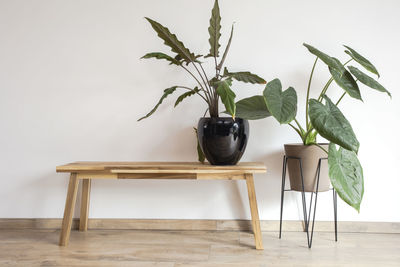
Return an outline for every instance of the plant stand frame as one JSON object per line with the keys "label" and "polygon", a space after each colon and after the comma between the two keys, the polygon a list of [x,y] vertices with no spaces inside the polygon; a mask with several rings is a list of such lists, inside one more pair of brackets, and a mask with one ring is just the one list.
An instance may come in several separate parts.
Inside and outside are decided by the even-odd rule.
{"label": "plant stand frame", "polygon": [[[309,248],[311,248],[312,244],[314,229],[316,209],[318,194],[320,175],[321,166],[322,160],[326,160],[329,158],[321,158],[318,160],[317,171],[317,179],[316,188],[315,192],[311,192],[311,196],[308,213],[307,217],[307,211],[305,194],[304,185],[304,180],[302,163],[302,159],[298,157],[286,156],[286,154],[283,158],[282,180],[281,193],[281,197],[280,220],[279,239],[281,239],[282,225],[283,208],[284,200],[284,193],[288,191],[296,191],[289,189],[285,189],[285,183],[287,168],[287,163],[289,159],[296,160],[299,162],[302,186],[302,191],[300,191],[302,195],[303,214],[304,222],[304,230],[307,235],[307,243]],[[337,243],[337,194],[334,188],[332,188],[333,196],[334,216],[335,236],[335,240]],[[309,226],[311,215],[312,208],[313,209],[313,218],[312,222],[311,233],[309,231]],[[314,193],[315,195],[314,206],[312,207]]]}

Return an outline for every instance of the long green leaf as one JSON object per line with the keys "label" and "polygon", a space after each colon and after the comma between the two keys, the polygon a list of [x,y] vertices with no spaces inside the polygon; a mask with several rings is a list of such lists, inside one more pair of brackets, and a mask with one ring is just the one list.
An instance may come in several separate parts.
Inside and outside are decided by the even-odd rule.
{"label": "long green leaf", "polygon": [[337,151],[335,146],[332,142],[329,146],[328,164],[329,166],[329,174],[331,182],[336,191],[339,195],[341,199],[354,208],[359,212],[360,210],[360,205],[363,197],[364,191],[364,185],[363,172],[362,167],[359,161],[355,152],[347,150],[341,147]]}
{"label": "long green leaf", "polygon": [[236,96],[235,94],[230,88],[231,81],[228,79],[229,80],[225,80],[218,82],[217,91],[216,89],[217,94],[221,97],[221,100],[225,107],[227,112],[235,119],[236,107],[234,100]]}
{"label": "long green leaf", "polygon": [[281,83],[279,79],[274,79],[267,84],[263,93],[268,109],[272,116],[276,118],[280,124],[285,124],[291,122],[295,118],[297,111],[297,95],[295,90],[291,86],[286,90],[282,92],[282,87]]}
{"label": "long green leaf", "polygon": [[324,53],[312,46],[305,43],[302,44],[309,50],[309,52],[313,54],[323,61],[326,64],[330,67],[340,72],[341,73],[345,70],[343,66],[337,62],[334,58]]}
{"label": "long green leaf", "polygon": [[212,14],[210,20],[210,25],[208,29],[209,34],[210,36],[209,40],[210,46],[210,51],[208,55],[205,57],[219,57],[219,48],[220,46],[219,41],[221,34],[220,32],[221,28],[221,20],[220,11],[218,3],[218,0],[215,0],[214,6],[212,10]]}
{"label": "long green leaf", "polygon": [[[333,68],[329,66],[329,70],[335,82],[342,88],[352,97],[356,99],[362,100],[359,88],[356,81],[354,79],[350,73],[346,70],[345,69],[341,72],[340,72]],[[332,58],[337,62],[338,65],[342,65],[339,60],[336,59],[336,58]]]}
{"label": "long green leaf", "polygon": [[349,50],[345,50],[345,54],[346,53],[351,56],[354,60],[364,67],[364,68],[380,77],[380,76],[377,70],[373,64],[368,60],[353,49],[345,45],[343,46]]}
{"label": "long green leaf", "polygon": [[243,99],[237,102],[236,103],[236,117],[237,117],[249,120],[256,120],[265,118],[271,116],[270,112],[268,110],[264,96],[258,95]]}
{"label": "long green leaf", "polygon": [[355,67],[351,66],[348,67],[351,73],[362,83],[373,89],[377,90],[381,92],[385,92],[391,97],[392,97],[390,92],[384,88],[381,84],[371,77],[361,71]]}
{"label": "long green leaf", "polygon": [[313,98],[309,100],[309,115],[311,122],[313,126],[318,132],[321,136],[327,139],[332,142],[337,144],[349,150],[353,151],[357,153],[359,148],[359,143],[349,122],[338,108],[332,102],[329,98],[325,95],[326,104],[324,105]]}
{"label": "long green leaf", "polygon": [[139,119],[137,120],[140,121],[144,119],[147,118],[153,114],[161,104],[166,97],[174,92],[177,88],[177,86],[173,86],[173,87],[168,88],[164,90],[164,93],[154,108],[146,115]]}
{"label": "long green leaf", "polygon": [[178,97],[175,103],[174,107],[175,107],[186,98],[191,96],[199,92],[201,90],[196,87],[193,90],[186,92]]}
{"label": "long green leaf", "polygon": [[140,58],[145,59],[153,58],[160,59],[164,59],[170,62],[170,66],[171,64],[180,65],[182,64],[179,61],[172,57],[160,52],[152,52],[147,54]]}
{"label": "long green leaf", "polygon": [[255,74],[253,74],[249,72],[230,72],[226,69],[228,68],[224,68],[224,77],[230,77],[238,81],[255,84],[266,84],[266,81],[262,78]]}
{"label": "long green leaf", "polygon": [[228,41],[227,45],[223,54],[223,56],[220,62],[217,67],[217,70],[221,70],[227,55],[231,44],[233,35],[234,28],[233,24],[232,26],[229,40]]}
{"label": "long green leaf", "polygon": [[147,19],[151,25],[161,39],[164,40],[164,44],[170,47],[172,51],[178,54],[187,64],[191,62],[197,61],[197,56],[196,56],[187,49],[182,42],[177,39],[176,35],[171,33],[168,28],[167,28],[163,26],[159,23],[151,19],[146,17],[146,21]]}
{"label": "long green leaf", "polygon": [[205,161],[205,156],[201,148],[198,138],[198,133],[197,128],[194,127],[195,135],[196,133],[197,148],[198,160],[199,162],[204,163]]}

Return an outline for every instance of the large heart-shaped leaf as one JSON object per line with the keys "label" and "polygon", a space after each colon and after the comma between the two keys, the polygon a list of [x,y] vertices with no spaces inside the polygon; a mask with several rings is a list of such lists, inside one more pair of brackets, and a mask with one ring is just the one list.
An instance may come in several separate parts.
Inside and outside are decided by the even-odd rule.
{"label": "large heart-shaped leaf", "polygon": [[249,120],[256,120],[265,118],[271,116],[271,115],[268,110],[265,100],[264,96],[258,95],[243,99],[237,102],[236,103],[236,115],[237,117]]}
{"label": "large heart-shaped leaf", "polygon": [[233,35],[234,28],[233,24],[232,26],[229,40],[227,44],[227,45],[223,54],[223,56],[220,62],[217,67],[217,70],[221,70],[227,55],[231,44]]}
{"label": "large heart-shaped leaf", "polygon": [[217,84],[217,91],[216,89],[217,94],[221,97],[221,100],[225,107],[227,112],[235,119],[236,107],[234,100],[236,96],[234,92],[230,89],[231,80],[227,79],[228,80],[219,81]]}
{"label": "large heart-shaped leaf", "polygon": [[[357,99],[362,100],[359,88],[356,81],[354,79],[350,73],[346,70],[345,69],[341,72],[329,66],[329,70],[335,82],[342,88],[352,97]],[[340,65],[342,64],[338,60],[334,58]]]}
{"label": "large heart-shaped leaf", "polygon": [[186,92],[178,97],[175,103],[174,107],[175,107],[186,98],[191,96],[199,92],[200,90],[199,88],[195,87],[193,90]]}
{"label": "large heart-shaped leaf", "polygon": [[226,69],[228,68],[224,68],[224,77],[230,77],[238,81],[255,84],[266,84],[266,81],[262,78],[255,74],[253,74],[249,72],[230,72]]}
{"label": "large heart-shaped leaf", "polygon": [[210,20],[210,25],[208,29],[209,34],[210,36],[209,40],[210,46],[210,51],[208,55],[205,57],[218,57],[219,55],[219,48],[220,46],[219,41],[221,34],[220,32],[221,28],[221,23],[220,25],[221,20],[220,11],[218,3],[218,0],[215,0],[214,6],[212,10],[212,14]]}
{"label": "large heart-shaped leaf", "polygon": [[380,76],[377,70],[373,64],[368,60],[353,49],[345,45],[343,46],[349,49],[344,52],[351,56],[354,60],[364,67],[364,68],[380,77]]}
{"label": "large heart-shaped leaf", "polygon": [[318,132],[321,136],[327,139],[332,142],[337,144],[349,150],[351,150],[357,153],[359,147],[359,143],[349,122],[338,108],[332,102],[327,96],[324,96],[326,103],[325,105],[314,99],[309,99],[309,115],[311,122],[313,126]]}
{"label": "large heart-shaped leaf", "polygon": [[263,93],[266,101],[267,107],[272,116],[276,118],[280,124],[285,124],[291,122],[295,118],[297,111],[297,95],[295,90],[291,86],[285,91],[282,92],[282,87],[281,83],[279,79],[274,79],[267,84]]}
{"label": "large heart-shaped leaf", "polygon": [[151,19],[146,17],[146,18],[162,40],[164,40],[164,44],[170,47],[172,51],[176,53],[187,63],[197,61],[197,56],[196,56],[187,49],[182,42],[177,39],[176,35],[171,33],[168,28],[167,28],[163,26],[159,23]]}
{"label": "large heart-shaped leaf", "polygon": [[391,93],[384,88],[381,84],[371,77],[361,71],[355,67],[351,66],[348,67],[351,73],[362,83],[373,89],[377,90],[381,92],[386,92],[391,98]]}
{"label": "large heart-shaped leaf", "polygon": [[140,58],[145,59],[153,58],[160,59],[164,59],[170,62],[170,66],[171,64],[180,65],[182,64],[176,59],[163,53],[159,52],[152,52],[147,54]]}
{"label": "large heart-shaped leaf", "polygon": [[146,115],[139,119],[137,120],[140,121],[144,119],[147,118],[153,114],[161,104],[166,97],[174,92],[177,88],[177,86],[173,86],[173,87],[168,88],[164,90],[164,93],[154,108]]}
{"label": "large heart-shaped leaf", "polygon": [[305,43],[302,44],[309,50],[310,54],[311,53],[318,57],[320,59],[326,64],[330,67],[340,72],[341,73],[345,70],[342,64],[338,64],[337,60],[324,53],[312,46]]}
{"label": "large heart-shaped leaf", "polygon": [[336,149],[335,144],[331,143],[329,146],[328,165],[329,165],[329,176],[332,184],[335,189],[341,198],[348,204],[354,208],[359,212],[360,210],[360,206],[363,196],[364,191],[364,187],[363,172],[362,167],[355,153],[340,147],[338,151]]}

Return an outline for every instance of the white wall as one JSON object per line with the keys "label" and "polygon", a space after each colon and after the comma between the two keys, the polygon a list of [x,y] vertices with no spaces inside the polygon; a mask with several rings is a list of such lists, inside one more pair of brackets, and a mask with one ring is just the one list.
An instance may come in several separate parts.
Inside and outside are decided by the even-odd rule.
{"label": "white wall", "polygon": [[[139,123],[137,119],[151,109],[165,88],[177,84],[193,85],[193,81],[183,72],[162,62],[138,59],[147,52],[167,51],[143,17],[148,16],[165,24],[196,53],[207,53],[209,48],[207,28],[213,1],[156,0],[116,1],[27,1],[1,0],[0,6],[0,218],[51,218],[62,217],[68,176],[54,173],[56,165],[78,160],[196,161],[195,140],[192,130],[206,107],[199,99],[193,98],[173,109],[174,98],[167,100],[154,116]],[[303,122],[305,90],[309,72],[314,59],[301,44],[307,42],[345,61],[342,44],[347,44],[363,53],[375,64],[382,75],[381,82],[393,93],[393,99],[362,86],[363,103],[347,98],[343,101],[342,109],[351,122],[361,143],[360,156],[365,176],[365,194],[360,214],[339,201],[339,219],[354,221],[400,221],[400,182],[398,168],[400,161],[398,140],[400,107],[398,88],[400,1],[261,1],[220,0],[223,29],[222,44],[225,48],[231,23],[235,21],[235,34],[227,64],[232,71],[250,70],[269,80],[279,76],[285,87],[294,86],[297,90],[300,101],[298,118]],[[91,218],[168,218],[225,219],[250,218],[244,182],[216,181],[94,181],[92,188]],[[271,119],[251,122],[251,136],[243,161],[263,161],[269,168],[268,175],[256,175],[256,185],[261,219],[274,220],[279,219],[280,182],[283,143],[300,142],[295,132]],[[286,198],[285,219],[301,219],[299,196],[292,194]],[[332,220],[331,194],[321,194],[317,219]],[[239,98],[262,92],[263,88],[236,83],[234,87]],[[319,63],[313,89],[314,96],[329,77],[325,67]],[[333,86],[330,92],[336,98],[342,90]]]}

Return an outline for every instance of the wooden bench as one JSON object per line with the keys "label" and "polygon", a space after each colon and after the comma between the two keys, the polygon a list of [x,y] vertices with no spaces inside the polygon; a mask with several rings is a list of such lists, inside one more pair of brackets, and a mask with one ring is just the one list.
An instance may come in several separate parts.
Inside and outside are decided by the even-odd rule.
{"label": "wooden bench", "polygon": [[56,167],[56,172],[65,172],[70,173],[70,177],[59,243],[60,247],[68,245],[79,182],[82,179],[82,194],[79,231],[86,231],[88,227],[88,218],[90,195],[91,179],[182,179],[205,180],[245,180],[247,185],[252,221],[256,249],[263,249],[259,218],[255,191],[253,173],[266,173],[266,168],[263,163],[249,162],[245,162],[232,166],[213,166],[208,164],[204,164],[191,162],[76,162]]}

